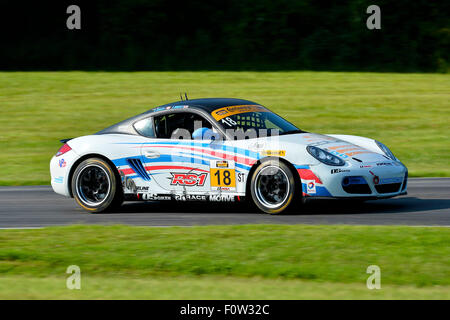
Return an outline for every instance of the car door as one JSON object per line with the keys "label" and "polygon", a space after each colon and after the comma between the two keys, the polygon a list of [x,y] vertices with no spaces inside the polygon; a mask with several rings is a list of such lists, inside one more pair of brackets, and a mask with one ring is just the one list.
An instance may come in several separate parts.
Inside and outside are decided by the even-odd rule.
{"label": "car door", "polygon": [[210,166],[209,159],[203,150],[208,147],[207,143],[192,140],[192,134],[195,129],[210,125],[208,121],[203,118],[198,114],[186,111],[182,112],[167,112],[153,117],[153,122],[155,135],[155,139],[149,139],[148,143],[144,143],[141,147],[141,154],[146,170],[158,184],[162,188],[172,193],[179,194],[203,194],[210,190]]}

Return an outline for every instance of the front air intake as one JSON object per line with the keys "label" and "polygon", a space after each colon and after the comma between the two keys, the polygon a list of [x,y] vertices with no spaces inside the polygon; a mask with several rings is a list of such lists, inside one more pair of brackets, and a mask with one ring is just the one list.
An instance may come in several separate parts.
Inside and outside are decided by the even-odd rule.
{"label": "front air intake", "polygon": [[389,184],[375,185],[375,190],[376,188],[377,192],[381,194],[386,193],[391,193],[398,192],[400,187],[401,187],[401,183],[391,183]]}
{"label": "front air intake", "polygon": [[344,191],[350,194],[371,194],[372,192],[370,188],[365,179],[361,176],[347,176],[342,179],[342,187]]}
{"label": "front air intake", "polygon": [[136,174],[144,180],[146,181],[150,181],[151,179],[147,172],[146,171],[140,159],[130,158],[126,160],[129,165],[136,173]]}

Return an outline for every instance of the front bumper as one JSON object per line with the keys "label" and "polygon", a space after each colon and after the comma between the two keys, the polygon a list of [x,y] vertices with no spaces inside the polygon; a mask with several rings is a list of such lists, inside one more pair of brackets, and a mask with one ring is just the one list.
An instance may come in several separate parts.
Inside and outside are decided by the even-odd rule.
{"label": "front bumper", "polygon": [[332,167],[325,165],[310,166],[311,175],[314,179],[307,180],[300,174],[302,179],[303,195],[307,197],[322,198],[344,198],[375,199],[388,198],[407,193],[407,168],[399,162],[391,161],[380,163],[348,164],[343,167]]}

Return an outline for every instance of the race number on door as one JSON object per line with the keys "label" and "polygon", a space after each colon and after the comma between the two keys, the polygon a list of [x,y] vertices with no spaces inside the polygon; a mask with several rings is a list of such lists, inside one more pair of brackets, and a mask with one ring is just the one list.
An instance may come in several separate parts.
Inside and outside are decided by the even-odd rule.
{"label": "race number on door", "polygon": [[220,160],[213,160],[210,164],[210,175],[211,179],[210,184],[212,190],[219,190],[217,189],[226,190],[235,190],[236,188],[235,169],[234,165],[234,161]]}

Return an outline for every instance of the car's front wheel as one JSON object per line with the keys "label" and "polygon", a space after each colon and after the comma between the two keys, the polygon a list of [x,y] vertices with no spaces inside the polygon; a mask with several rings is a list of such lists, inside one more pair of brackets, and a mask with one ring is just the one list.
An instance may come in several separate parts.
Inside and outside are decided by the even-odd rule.
{"label": "car's front wheel", "polygon": [[121,205],[123,201],[123,193],[118,180],[112,168],[105,160],[98,158],[90,158],[81,162],[77,167],[72,177],[71,183],[73,195],[77,203],[83,208],[89,212],[96,213],[108,211]]}
{"label": "car's front wheel", "polygon": [[277,160],[269,160],[261,163],[256,169],[252,176],[251,181],[250,188],[252,199],[256,206],[261,210],[267,213],[274,214],[280,213],[288,207],[293,200],[295,192],[295,181],[294,176],[288,166],[282,162]]}

